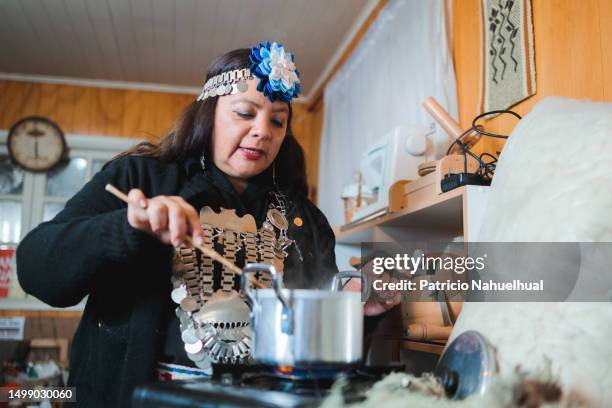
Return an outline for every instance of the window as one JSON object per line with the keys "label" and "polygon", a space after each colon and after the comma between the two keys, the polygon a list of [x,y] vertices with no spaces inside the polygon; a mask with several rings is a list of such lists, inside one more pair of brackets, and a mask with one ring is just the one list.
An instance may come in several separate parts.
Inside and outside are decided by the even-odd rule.
{"label": "window", "polygon": [[24,171],[13,165],[7,153],[0,150],[0,244],[10,244],[18,242],[21,236],[22,212],[22,207],[24,184]]}
{"label": "window", "polygon": [[[35,173],[23,170],[11,161],[6,144],[7,131],[0,131],[0,300],[2,309],[7,307],[7,299],[28,299],[18,286],[15,272],[14,251],[21,238],[41,222],[49,220],[62,210],[67,200],[71,197],[112,157],[139,142],[134,139],[91,136],[67,135],[66,139],[69,150],[69,161],[47,173]],[[34,303],[12,302],[20,308],[42,306],[40,302],[34,301]]]}

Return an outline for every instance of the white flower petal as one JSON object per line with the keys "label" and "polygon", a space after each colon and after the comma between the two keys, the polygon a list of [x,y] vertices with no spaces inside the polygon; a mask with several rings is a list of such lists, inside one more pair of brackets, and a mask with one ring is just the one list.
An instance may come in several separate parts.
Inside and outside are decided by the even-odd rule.
{"label": "white flower petal", "polygon": [[276,66],[274,66],[269,76],[271,78],[277,80],[281,78],[282,74],[281,69],[280,69]]}
{"label": "white flower petal", "polygon": [[271,70],[269,77],[270,79],[281,83],[283,88],[290,90],[294,88],[295,84],[300,82],[296,72],[295,64],[293,63],[291,54],[286,52],[284,48],[277,43],[272,43],[269,52],[269,57],[267,63]]}

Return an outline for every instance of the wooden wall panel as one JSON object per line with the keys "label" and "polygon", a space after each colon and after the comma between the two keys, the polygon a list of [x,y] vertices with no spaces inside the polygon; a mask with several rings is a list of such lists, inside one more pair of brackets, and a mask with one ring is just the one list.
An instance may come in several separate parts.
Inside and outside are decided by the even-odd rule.
{"label": "wooden wall panel", "polygon": [[87,124],[89,129],[88,133],[92,134],[111,135],[115,135],[118,133],[106,133],[106,129],[107,125],[106,120],[111,116],[108,111],[112,109],[113,104],[121,104],[121,99],[110,101],[110,95],[108,95],[105,89],[87,88],[87,105],[85,105],[88,120]]}
{"label": "wooden wall panel", "polygon": [[58,96],[54,85],[50,84],[40,84],[40,86],[34,88],[38,105],[37,109],[41,116],[52,117],[57,115],[57,102]]}
{"label": "wooden wall panel", "polygon": [[158,129],[164,134],[173,126],[176,120],[179,115],[189,103],[190,103],[197,97],[194,95],[166,94],[157,93],[155,96],[156,115],[155,120],[155,128]]}
{"label": "wooden wall panel", "polygon": [[20,118],[30,115],[40,115],[48,117],[59,124],[64,131],[68,133],[144,138],[150,140],[156,140],[167,133],[180,113],[195,97],[195,95],[74,86],[58,84],[34,83],[15,81],[0,81],[0,128],[7,129]]}
{"label": "wooden wall panel", "polygon": [[55,117],[58,123],[62,123],[68,128],[73,129],[76,113],[74,107],[75,101],[76,87],[70,86],[63,86],[58,88],[56,93],[57,95],[57,110],[55,114]]}
{"label": "wooden wall panel", "polygon": [[304,150],[306,159],[308,182],[310,190],[309,196],[315,203],[317,196],[318,170],[319,147],[321,131],[322,115],[323,111],[322,107],[322,103],[317,104],[314,110],[310,110],[308,105],[300,103],[293,103],[292,130],[298,141]]}
{"label": "wooden wall panel", "polygon": [[[612,101],[612,3],[608,0],[532,0],[534,32],[537,94],[511,108],[521,115],[527,114],[536,102],[546,96],[554,95]],[[459,104],[459,117],[462,127],[467,128],[476,114],[480,87],[480,32],[481,17],[480,0],[453,0],[453,18],[454,56]],[[507,134],[511,132],[517,121],[511,117],[501,116],[485,122],[486,130]],[[475,152],[500,150],[504,142],[485,138],[475,148]]]}
{"label": "wooden wall panel", "polygon": [[[67,133],[139,138],[155,141],[166,134],[174,124],[179,114],[195,99],[195,95],[73,86],[57,84],[33,83],[14,81],[0,81],[0,129],[7,129],[18,120],[27,115],[40,115],[45,116],[56,122]],[[314,112],[309,112],[305,104],[294,103],[293,127],[294,133],[305,150],[309,183],[316,192],[318,160],[318,140],[320,136],[320,124],[322,117],[322,107]]]}
{"label": "wooden wall panel", "polygon": [[[537,94],[512,108],[521,115],[527,114],[539,99],[554,95],[612,101],[612,0],[532,0],[535,50]],[[478,112],[480,85],[481,0],[453,0],[453,55],[456,74],[460,124],[465,128],[469,127],[473,118]],[[313,98],[307,117],[309,125],[298,130],[309,133],[309,183],[316,188],[319,150],[323,116],[323,106],[321,98]],[[485,121],[486,129],[493,132],[509,134],[517,123],[515,117],[501,116]],[[484,138],[475,146],[474,151],[478,153],[485,151],[495,152],[501,150],[504,142],[498,139]],[[381,8],[386,3],[381,1]]]}
{"label": "wooden wall panel", "polygon": [[311,199],[317,204],[318,190],[317,192],[318,180],[318,168],[321,137],[323,128],[324,104],[322,101],[313,109],[309,111],[310,130],[311,148],[311,170],[309,173],[309,180],[311,187]]}
{"label": "wooden wall panel", "polygon": [[[106,135],[117,135],[122,134],[123,117],[125,110],[125,91],[116,89],[98,89],[95,108],[93,111],[98,113],[97,119],[100,121],[99,124],[100,128],[103,129],[101,134]],[[96,128],[98,128],[98,124],[96,124]]]}
{"label": "wooden wall panel", "polygon": [[155,139],[156,137],[154,130],[156,115],[156,104],[154,98],[149,97],[149,92],[141,91],[133,91],[125,94],[125,109],[123,118],[122,131],[122,135],[140,135],[149,139]]}
{"label": "wooden wall panel", "polygon": [[1,98],[3,101],[1,105],[2,109],[2,119],[0,126],[7,129],[18,119],[28,114],[35,114],[33,113],[24,113],[27,112],[37,112],[38,108],[38,101],[32,91],[34,88],[34,84],[9,81]]}
{"label": "wooden wall panel", "polygon": [[71,104],[69,107],[73,110],[72,127],[68,127],[68,124],[65,124],[58,122],[58,125],[64,129],[68,133],[76,133],[89,134],[93,133],[90,118],[90,110],[92,109],[93,91],[91,88],[81,87],[72,87],[73,89],[72,101],[67,101]]}
{"label": "wooden wall panel", "polygon": [[[532,0],[536,58],[537,94],[514,107],[517,112],[524,115],[531,109],[536,101],[548,95],[559,95],[612,101],[612,2],[608,0]],[[10,81],[0,81],[0,128],[6,129],[23,116],[37,114],[47,116],[56,122],[68,133],[134,137],[155,141],[170,129],[179,113],[194,99],[194,95],[175,94],[130,90],[103,89],[54,84],[45,84]],[[460,122],[466,128],[476,114],[480,87],[480,0],[453,0],[453,54],[456,71]],[[323,115],[323,103],[310,102],[309,109],[297,103],[294,108],[294,132],[303,146],[306,154],[309,182],[316,193],[319,148]],[[486,128],[492,132],[509,133],[517,122],[511,117],[499,117],[485,122]],[[484,138],[476,147],[475,151],[494,151],[502,148],[502,142]],[[376,9],[377,13],[387,2],[382,0]]]}
{"label": "wooden wall panel", "polygon": [[603,99],[608,101],[612,100],[612,1],[606,0],[599,0],[599,26],[601,30],[601,48],[602,56],[603,78]]}
{"label": "wooden wall panel", "polygon": [[544,1],[535,0],[533,4],[534,8],[534,32],[535,36],[537,61],[541,70],[535,73],[539,74],[538,83],[542,87],[535,99],[539,99],[545,95],[560,95],[599,100],[603,99],[603,89],[601,35],[599,24],[598,0],[584,0],[579,2],[566,0]]}

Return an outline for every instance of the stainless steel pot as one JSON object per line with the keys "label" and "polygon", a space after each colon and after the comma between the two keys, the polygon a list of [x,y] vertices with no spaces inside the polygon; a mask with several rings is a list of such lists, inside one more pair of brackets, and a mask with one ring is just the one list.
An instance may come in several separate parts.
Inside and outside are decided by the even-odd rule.
{"label": "stainless steel pot", "polygon": [[[346,277],[362,277],[359,271],[343,272],[335,275],[331,290],[285,289],[280,276],[273,266],[265,264],[248,264],[242,271],[242,286],[247,297],[252,305],[251,316],[253,339],[251,354],[258,363],[280,366],[307,367],[357,363],[362,359],[363,309],[359,292],[338,291],[340,279]],[[258,272],[270,272],[273,280],[273,288],[255,290],[248,285],[248,274]]]}

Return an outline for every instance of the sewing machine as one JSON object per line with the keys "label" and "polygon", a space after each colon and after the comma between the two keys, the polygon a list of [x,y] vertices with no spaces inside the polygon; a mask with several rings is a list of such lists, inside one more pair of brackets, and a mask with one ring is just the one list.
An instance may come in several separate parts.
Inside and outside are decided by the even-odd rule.
{"label": "sewing machine", "polygon": [[360,168],[364,184],[373,192],[373,203],[360,208],[353,214],[352,222],[384,214],[388,211],[389,199],[389,190],[392,184],[399,180],[414,180],[418,178],[418,166],[422,163],[433,160],[435,155],[432,137],[435,129],[422,125],[402,125],[394,128],[379,141],[368,148],[361,157]]}
{"label": "sewing machine", "polygon": [[[441,157],[436,155],[433,143],[435,128],[421,125],[405,125],[396,127],[381,140],[367,149],[362,156],[360,169],[364,183],[374,194],[373,203],[355,210],[352,218],[352,222],[370,219],[394,210],[390,206],[390,196],[394,194],[404,196],[403,186],[406,185],[406,195],[415,189],[419,189],[421,185],[435,185],[436,194],[441,194],[440,183],[445,175],[464,172],[468,170],[475,171],[474,164],[470,159],[465,161],[457,155],[445,156],[443,162],[435,161]],[[451,141],[463,134],[462,141],[469,146],[473,145],[479,139],[479,134],[475,132],[465,135],[461,127],[436,100],[429,96],[423,103],[424,107],[448,135]],[[401,180],[402,187],[398,185]]]}

